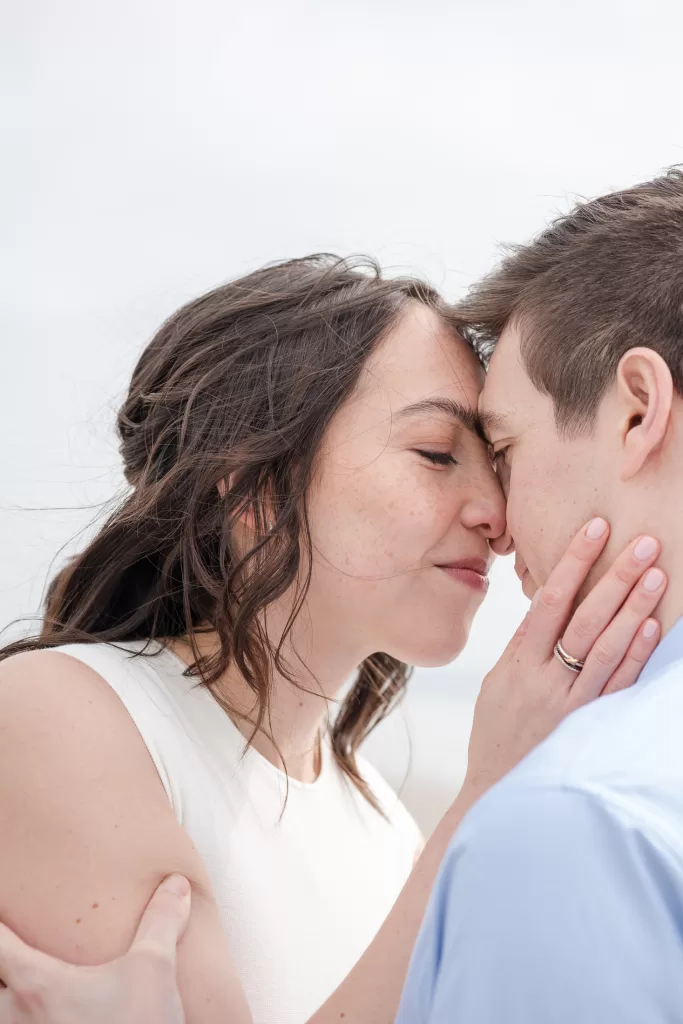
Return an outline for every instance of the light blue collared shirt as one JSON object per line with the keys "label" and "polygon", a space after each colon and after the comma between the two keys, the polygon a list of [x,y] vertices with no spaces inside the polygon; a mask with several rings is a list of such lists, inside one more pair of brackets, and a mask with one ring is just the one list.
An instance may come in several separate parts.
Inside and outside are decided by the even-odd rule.
{"label": "light blue collared shirt", "polygon": [[396,1024],[683,1024],[683,622],[682,618],[662,641],[634,687],[599,700],[571,715],[552,735],[476,805],[462,823],[445,858],[413,956]]}

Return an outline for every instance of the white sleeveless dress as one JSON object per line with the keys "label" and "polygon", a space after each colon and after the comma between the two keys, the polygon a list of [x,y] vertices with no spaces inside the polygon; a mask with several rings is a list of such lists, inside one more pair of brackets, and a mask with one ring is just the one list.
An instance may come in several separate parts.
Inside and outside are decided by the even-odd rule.
{"label": "white sleeveless dress", "polygon": [[254,749],[244,750],[244,737],[208,691],[183,674],[186,666],[172,653],[164,650],[152,657],[130,655],[144,645],[77,644],[56,649],[90,666],[111,686],[123,702],[149,750],[178,821],[192,839],[207,869],[228,941],[256,1024],[303,1024],[343,980],[378,931],[410,873],[421,842],[417,826],[389,786],[367,762],[359,758],[360,771],[385,810],[389,821],[382,818],[339,771],[328,743],[323,744],[321,773],[314,783],[306,784],[290,778],[285,811],[286,776]]}

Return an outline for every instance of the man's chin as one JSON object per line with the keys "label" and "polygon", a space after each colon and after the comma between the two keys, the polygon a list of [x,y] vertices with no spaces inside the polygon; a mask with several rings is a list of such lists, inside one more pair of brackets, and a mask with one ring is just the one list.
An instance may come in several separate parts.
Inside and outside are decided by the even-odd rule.
{"label": "man's chin", "polygon": [[[581,587],[574,601],[574,609],[578,606],[590,592],[603,575],[603,571],[596,571],[595,565],[589,573],[587,578]],[[525,596],[531,601],[538,590],[547,581],[547,577],[541,582],[534,578],[528,570],[524,574],[521,581],[522,589]]]}

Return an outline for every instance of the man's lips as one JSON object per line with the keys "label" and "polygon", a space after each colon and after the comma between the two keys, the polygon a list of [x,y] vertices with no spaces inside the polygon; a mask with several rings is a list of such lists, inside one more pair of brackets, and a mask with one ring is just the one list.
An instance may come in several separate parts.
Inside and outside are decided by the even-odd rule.
{"label": "man's lips", "polygon": [[474,557],[439,565],[437,566],[453,578],[480,592],[486,592],[489,585],[488,573],[489,565],[486,559]]}

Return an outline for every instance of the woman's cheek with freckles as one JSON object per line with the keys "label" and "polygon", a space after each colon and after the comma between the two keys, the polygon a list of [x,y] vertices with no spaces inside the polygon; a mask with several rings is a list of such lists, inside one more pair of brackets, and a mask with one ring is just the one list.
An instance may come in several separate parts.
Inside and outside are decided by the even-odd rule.
{"label": "woman's cheek with freckles", "polygon": [[398,526],[401,516],[405,516],[405,504],[378,474],[370,474],[365,467],[352,472],[337,473],[322,482],[321,489],[311,503],[310,519],[316,547],[330,564],[341,571],[361,576],[383,575],[394,571],[397,553],[401,548]]}
{"label": "woman's cheek with freckles", "polygon": [[423,566],[431,549],[444,540],[454,520],[456,509],[448,474],[427,470],[415,459],[401,453],[400,457],[377,458],[353,467],[338,467],[321,480],[320,490],[311,505],[311,514],[318,548],[332,564],[342,571],[365,577],[386,577],[406,572]]}

